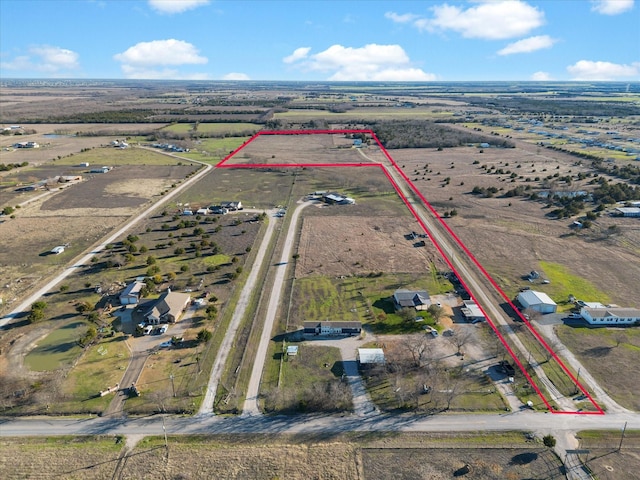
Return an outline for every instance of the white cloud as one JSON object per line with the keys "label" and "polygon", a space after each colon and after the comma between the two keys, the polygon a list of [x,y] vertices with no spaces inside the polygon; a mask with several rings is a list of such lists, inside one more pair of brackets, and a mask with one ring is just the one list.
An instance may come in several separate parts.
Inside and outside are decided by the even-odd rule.
{"label": "white cloud", "polygon": [[630,65],[599,61],[580,60],[573,65],[568,66],[567,70],[574,80],[614,80],[625,79],[631,77],[640,78],[640,62],[635,62]]}
{"label": "white cloud", "polygon": [[536,36],[523,39],[512,43],[497,52],[500,55],[509,55],[519,53],[528,53],[542,49],[549,48],[558,41],[546,35]]}
{"label": "white cloud", "polygon": [[71,50],[59,47],[46,45],[37,45],[29,48],[28,55],[21,55],[16,57],[12,60],[6,62],[2,62],[1,67],[3,69],[18,71],[35,71],[55,75],[59,75],[65,72],[76,70],[80,67],[78,53]]}
{"label": "white cloud", "polygon": [[477,5],[466,9],[445,3],[430,8],[434,16],[430,18],[412,14],[406,14],[400,15],[393,12],[386,13],[385,17],[397,23],[410,23],[420,30],[432,32],[445,31],[449,30],[460,33],[464,38],[476,38],[494,40],[513,38],[525,35],[544,24],[544,12],[522,0],[496,0],[481,2]]}
{"label": "white cloud", "polygon": [[237,81],[241,81],[250,80],[250,78],[247,74],[243,73],[236,72],[232,72],[227,74],[222,77],[223,80]]}
{"label": "white cloud", "polygon": [[592,6],[591,10],[598,13],[606,15],[617,15],[623,13],[632,9],[634,5],[634,0],[591,0]]}
{"label": "white cloud", "polygon": [[283,62],[288,64],[293,63],[307,57],[308,54],[312,47],[301,47],[296,49],[295,49],[293,53],[287,57],[283,58]]}
{"label": "white cloud", "polygon": [[541,71],[539,71],[532,74],[531,79],[533,81],[547,81],[552,80],[552,79],[551,75],[547,72]]}
{"label": "white cloud", "polygon": [[384,16],[389,19],[396,23],[408,23],[417,20],[420,16],[413,14],[409,13],[405,14],[398,14],[394,12],[386,12]]}
{"label": "white cloud", "polygon": [[369,44],[359,48],[347,47],[336,44],[321,52],[308,56],[308,51],[298,60],[297,65],[304,70],[331,73],[327,80],[338,81],[429,81],[437,79],[435,75],[412,66],[408,56],[400,45],[387,45]]}
{"label": "white cloud", "polygon": [[[200,55],[195,46],[187,42],[173,39],[157,40],[149,42],[141,42],[129,48],[124,52],[116,54],[113,58],[122,64],[123,73],[129,78],[143,79],[166,78],[194,79],[207,77],[207,74],[201,73],[182,74],[174,69],[167,69],[166,66],[174,66],[200,64],[206,64],[208,59]],[[155,67],[166,67],[161,69]]]}
{"label": "white cloud", "polygon": [[153,9],[162,14],[170,14],[181,13],[208,4],[210,0],[148,0],[149,6]]}

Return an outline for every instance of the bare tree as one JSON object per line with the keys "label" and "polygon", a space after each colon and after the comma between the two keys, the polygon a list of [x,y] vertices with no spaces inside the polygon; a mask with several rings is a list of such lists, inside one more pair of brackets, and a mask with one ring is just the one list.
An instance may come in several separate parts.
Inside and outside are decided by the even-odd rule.
{"label": "bare tree", "polygon": [[470,331],[466,330],[461,331],[460,329],[455,331],[454,335],[447,337],[449,341],[452,345],[456,347],[457,351],[456,353],[459,355],[463,354],[463,347],[472,340],[472,335]]}
{"label": "bare tree", "polygon": [[415,367],[421,367],[430,352],[430,344],[427,340],[426,335],[420,333],[407,336],[404,346],[407,349],[411,356]]}
{"label": "bare tree", "polygon": [[613,338],[616,342],[616,347],[617,347],[624,343],[629,343],[628,337],[627,337],[626,333],[622,332],[616,332],[613,337]]}

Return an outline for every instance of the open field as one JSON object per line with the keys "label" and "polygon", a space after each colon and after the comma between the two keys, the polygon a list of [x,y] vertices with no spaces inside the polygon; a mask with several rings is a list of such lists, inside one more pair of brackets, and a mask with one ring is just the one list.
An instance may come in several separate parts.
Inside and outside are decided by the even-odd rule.
{"label": "open field", "polygon": [[10,480],[27,478],[34,479],[56,478],[65,479],[75,479],[87,476],[96,479],[111,479],[121,451],[123,447],[122,443],[112,436],[95,436],[93,437],[62,437],[38,438],[2,439],[0,442],[2,453],[0,457],[0,469],[3,473],[3,478]]}
{"label": "open field", "polygon": [[240,133],[245,134],[249,132],[253,133],[259,130],[263,126],[251,123],[227,123],[200,123],[196,124],[184,123],[177,123],[166,127],[162,130],[180,133],[188,133],[190,132],[196,135],[199,134],[222,134],[228,136]]}
{"label": "open field", "polygon": [[[544,203],[517,197],[503,197],[505,192],[518,186],[528,187],[537,192],[550,190],[534,180],[556,173],[587,171],[585,167],[573,165],[576,160],[561,153],[544,149],[538,152],[519,149],[485,149],[481,155],[477,148],[461,147],[440,152],[425,150],[396,150],[389,152],[417,187],[440,214],[455,208],[458,215],[446,220],[450,226],[509,296],[515,295],[520,287],[531,284],[522,280],[521,276],[532,270],[543,270],[540,261],[562,266],[568,274],[580,277],[593,284],[600,297],[607,298],[623,306],[633,306],[634,298],[640,297],[640,285],[632,279],[640,277],[640,265],[636,260],[636,227],[621,228],[621,234],[612,236],[605,233],[610,225],[627,225],[629,219],[620,219],[603,215],[598,218],[591,229],[576,232],[570,229],[571,219],[553,220],[547,217],[547,209]],[[470,194],[475,185],[482,188],[496,187],[499,193],[490,198]],[[559,185],[553,187],[556,191],[589,190],[585,179],[584,184],[575,183],[571,187]],[[551,297],[558,302],[566,300],[563,289],[559,289],[560,298]],[[491,165],[504,173],[486,173]],[[534,288],[545,291],[546,285],[536,284]]]}
{"label": "open field", "polygon": [[[163,437],[149,437],[140,442],[121,465],[123,478],[156,478],[160,474],[168,478],[194,479],[214,476],[221,479],[243,479],[269,480],[274,478],[305,479],[312,478],[350,480],[363,479],[380,480],[389,478],[410,479],[421,478],[448,479],[467,464],[476,480],[531,479],[563,479],[560,469],[561,463],[553,453],[519,433],[487,434],[468,433],[452,435],[390,434],[358,434],[338,436],[240,435],[168,437],[168,459]],[[2,439],[3,470],[8,473],[7,479],[56,477],[62,479],[78,478],[79,472],[97,479],[111,479],[124,445],[120,438],[98,437],[89,440],[70,437],[38,439]]]}
{"label": "open field", "polygon": [[579,448],[589,450],[589,455],[581,455],[581,459],[584,461],[595,477],[601,480],[616,480],[624,478],[636,478],[640,465],[640,431],[626,430],[623,440],[621,435],[622,431],[617,429],[609,431],[583,431],[576,433],[580,443]]}
{"label": "open field", "polygon": [[633,364],[640,353],[640,331],[636,328],[591,328],[585,327],[579,328],[562,325],[555,328],[558,336],[563,343],[573,353],[614,400],[626,408],[636,411],[640,410],[640,399],[637,394],[637,387],[640,383],[640,375],[635,368],[628,369],[628,365]]}

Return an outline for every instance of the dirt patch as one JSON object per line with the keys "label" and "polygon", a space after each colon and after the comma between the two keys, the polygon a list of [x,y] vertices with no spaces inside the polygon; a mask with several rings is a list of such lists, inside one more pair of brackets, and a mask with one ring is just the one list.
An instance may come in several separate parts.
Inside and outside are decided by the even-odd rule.
{"label": "dirt patch", "polygon": [[299,251],[300,256],[296,264],[296,277],[304,277],[312,275],[335,276],[391,271],[412,273],[429,271],[430,263],[438,257],[432,246],[413,246],[419,240],[409,241],[404,237],[416,227],[406,218],[385,217],[323,216],[321,217],[305,217],[303,221]]}

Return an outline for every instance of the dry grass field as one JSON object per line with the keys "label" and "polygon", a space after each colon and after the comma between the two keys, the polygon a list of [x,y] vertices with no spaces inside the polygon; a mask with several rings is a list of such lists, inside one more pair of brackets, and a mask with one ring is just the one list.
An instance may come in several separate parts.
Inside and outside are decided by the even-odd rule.
{"label": "dry grass field", "polygon": [[[575,159],[564,154],[543,149],[538,153],[519,148],[513,149],[484,149],[484,153],[473,147],[462,147],[438,152],[434,150],[396,150],[389,152],[410,179],[439,213],[456,209],[458,216],[445,220],[480,262],[509,294],[515,294],[522,284],[521,276],[534,269],[545,273],[538,262],[545,261],[565,266],[570,273],[589,280],[616,303],[625,306],[634,306],[634,299],[640,298],[640,284],[633,279],[640,278],[640,265],[637,261],[639,228],[629,219],[619,219],[604,215],[598,218],[591,229],[575,232],[570,227],[572,219],[550,220],[546,215],[551,209],[546,208],[544,203],[526,200],[521,197],[502,197],[503,193],[518,186],[531,186],[533,192],[547,191],[535,177],[543,179],[548,175],[587,172],[587,168],[574,165]],[[498,188],[499,192],[492,199],[470,194],[474,186]],[[560,184],[550,187],[557,191],[591,190],[587,180],[568,186]],[[610,225],[620,225],[622,234],[610,236],[605,233]],[[483,165],[504,169],[504,174],[488,174]],[[553,299],[553,285],[535,287],[547,288]],[[517,173],[517,178],[511,178],[511,173]],[[566,298],[554,298],[561,301]]]}
{"label": "dry grass field", "polygon": [[549,450],[517,433],[489,434],[373,434],[341,436],[240,435],[168,437],[168,453],[161,437],[144,438],[122,462],[117,462],[124,446],[115,437],[27,439],[3,439],[1,464],[7,480],[23,478],[39,479],[50,478],[71,479],[82,478],[109,479],[118,471],[123,479],[149,479],[162,478],[187,480],[205,478],[271,480],[281,478],[293,479],[382,480],[391,478],[406,479],[447,479],[455,477],[467,464],[471,472],[465,476],[478,480],[555,479],[563,478],[558,458]]}
{"label": "dry grass field", "polygon": [[610,431],[588,431],[578,432],[577,437],[580,442],[580,449],[588,449],[590,454],[580,456],[593,473],[594,477],[600,480],[612,480],[637,478],[640,467],[640,432],[627,430],[620,450],[621,430],[612,430]]}

